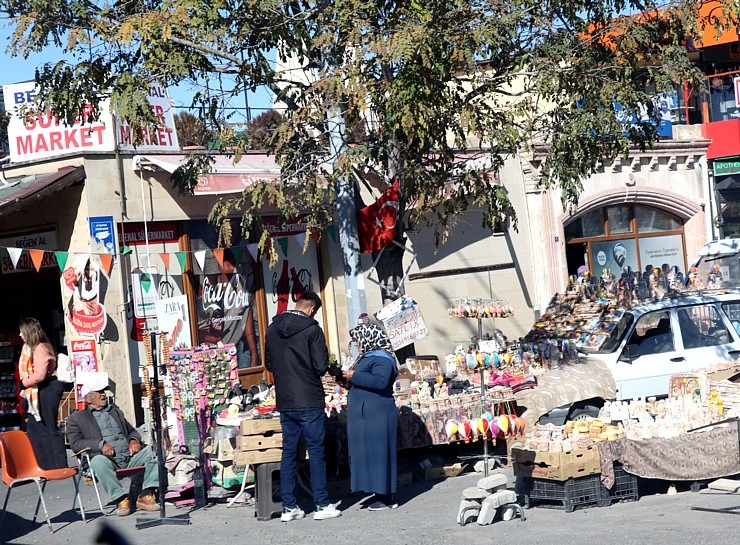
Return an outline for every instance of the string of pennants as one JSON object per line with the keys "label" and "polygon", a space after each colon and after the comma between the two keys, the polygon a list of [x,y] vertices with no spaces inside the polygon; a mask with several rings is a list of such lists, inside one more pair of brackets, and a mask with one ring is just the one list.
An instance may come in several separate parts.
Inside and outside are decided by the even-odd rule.
{"label": "string of pennants", "polygon": [[[41,269],[45,256],[52,253],[55,257],[60,271],[64,271],[70,256],[79,255],[96,256],[100,259],[101,268],[105,275],[109,277],[115,255],[110,253],[82,252],[72,252],[0,246],[8,252],[13,267],[15,270],[23,252],[27,252],[37,272]],[[170,258],[174,254],[182,272],[186,269],[187,257],[190,253],[203,271],[207,252],[211,252],[222,269],[224,264],[224,256],[226,248],[168,252],[151,252],[151,255],[156,255],[160,257],[166,270],[170,272]],[[288,237],[274,237],[285,257],[288,252]],[[243,246],[234,246],[228,248],[237,263],[241,262]],[[254,261],[258,262],[258,244],[252,243],[245,246]],[[131,247],[124,245],[119,250],[121,255],[130,255],[133,251]],[[302,248],[305,240],[305,234],[301,233],[293,236]]]}

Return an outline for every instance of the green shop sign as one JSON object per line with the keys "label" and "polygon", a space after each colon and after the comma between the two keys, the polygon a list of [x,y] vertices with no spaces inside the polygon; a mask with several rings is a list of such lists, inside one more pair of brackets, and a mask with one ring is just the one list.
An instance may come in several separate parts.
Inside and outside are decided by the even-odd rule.
{"label": "green shop sign", "polygon": [[732,158],[734,159],[715,160],[713,165],[714,175],[716,176],[737,174],[740,173],[740,158]]}

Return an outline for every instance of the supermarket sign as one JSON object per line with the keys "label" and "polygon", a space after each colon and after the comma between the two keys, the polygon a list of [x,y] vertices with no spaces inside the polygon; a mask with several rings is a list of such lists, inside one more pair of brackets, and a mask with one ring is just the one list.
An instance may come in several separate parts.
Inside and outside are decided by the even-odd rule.
{"label": "supermarket sign", "polygon": [[[85,105],[71,125],[54,115],[48,110],[40,112],[34,111],[38,91],[33,81],[3,86],[4,108],[10,115],[7,128],[11,159],[13,163],[45,159],[80,152],[110,152],[115,150],[117,140],[121,145],[121,149],[133,149],[134,136],[128,126],[113,119],[109,99],[100,101],[97,114],[90,104]],[[158,127],[141,131],[142,143],[135,149],[150,150],[179,150],[173,115],[165,89],[155,85],[150,89],[148,96],[152,112],[158,120]]]}

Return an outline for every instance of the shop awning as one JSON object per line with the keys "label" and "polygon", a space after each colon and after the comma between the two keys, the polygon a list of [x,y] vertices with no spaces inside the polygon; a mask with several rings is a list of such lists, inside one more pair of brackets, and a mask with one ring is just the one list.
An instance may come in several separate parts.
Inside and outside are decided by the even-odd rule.
{"label": "shop awning", "polygon": [[[237,163],[230,157],[222,155],[213,155],[214,161],[209,173],[201,176],[194,190],[195,195],[212,195],[240,193],[247,187],[259,181],[276,180],[280,178],[280,167],[274,162],[274,157],[263,154],[244,154]],[[148,167],[154,167],[171,174],[179,167],[187,163],[191,155],[181,154],[135,155],[133,160],[134,170],[141,170]]]}
{"label": "shop awning", "polygon": [[61,190],[75,184],[82,183],[85,179],[85,172],[84,167],[67,166],[55,172],[12,177],[5,176],[3,172],[0,172],[0,217],[6,216],[48,197]]}

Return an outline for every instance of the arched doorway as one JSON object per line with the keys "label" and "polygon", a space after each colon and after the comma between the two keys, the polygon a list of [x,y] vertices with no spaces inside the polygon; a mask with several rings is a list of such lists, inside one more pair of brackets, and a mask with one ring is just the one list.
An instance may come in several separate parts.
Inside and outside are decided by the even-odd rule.
{"label": "arched doorway", "polygon": [[684,224],[681,218],[658,208],[639,204],[613,204],[590,209],[574,217],[564,225],[568,274],[576,275],[582,266],[599,276],[606,269],[618,278],[627,266],[635,272],[677,266],[684,273],[686,268],[684,233]]}

